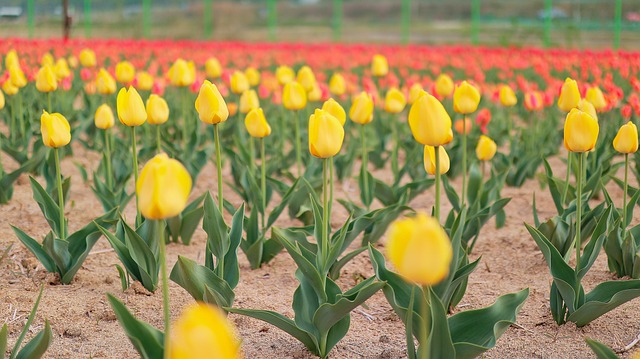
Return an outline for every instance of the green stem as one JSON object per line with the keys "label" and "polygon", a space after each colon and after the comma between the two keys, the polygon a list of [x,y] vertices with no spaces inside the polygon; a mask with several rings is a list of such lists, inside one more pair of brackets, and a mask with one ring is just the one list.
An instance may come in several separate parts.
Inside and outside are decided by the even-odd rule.
{"label": "green stem", "polygon": [[577,195],[576,222],[576,270],[579,270],[580,266],[581,248],[581,231],[582,209],[582,193],[583,171],[582,169],[584,164],[584,153],[580,152],[578,155],[578,166],[576,187]]}
{"label": "green stem", "polygon": [[250,136],[249,139],[249,157],[250,155],[249,162],[249,172],[252,177],[255,175],[254,169],[256,164],[255,157],[255,141],[254,137]]}
{"label": "green stem", "polygon": [[65,232],[64,199],[61,170],[59,156],[59,152],[58,148],[54,148],[54,156],[56,172],[57,180],[57,187],[59,204],[59,208],[60,214],[59,212],[60,230],[60,239],[65,241],[66,237]]}
{"label": "green stem", "polygon": [[184,148],[188,147],[187,146],[188,140],[189,124],[187,119],[187,115],[188,93],[188,87],[185,87],[183,91],[183,97],[182,95],[183,100],[182,103],[183,131],[183,136]]}
{"label": "green stem", "polygon": [[18,135],[22,135],[24,130],[25,130],[24,119],[23,104],[21,100],[21,91],[18,91],[18,92],[15,96],[18,101],[18,109],[19,109],[18,113],[19,119],[18,117],[19,123]]}
{"label": "green stem", "polygon": [[266,196],[267,192],[266,185],[266,158],[265,143],[264,138],[260,138],[261,152],[261,180],[262,202],[262,206],[263,210],[262,217],[262,229],[263,235],[265,235],[264,231],[265,231],[266,224],[265,218],[266,220],[267,203]]}
{"label": "green stem", "polygon": [[[467,166],[467,145],[466,116],[463,117],[462,152],[462,183],[461,208],[464,207],[466,200],[466,188]],[[436,159],[438,156],[436,154]]]}
{"label": "green stem", "polygon": [[568,192],[570,178],[572,166],[572,152],[568,152],[567,159],[567,169],[565,179],[565,185],[562,198],[562,204],[565,205]]}
{"label": "green stem", "polygon": [[440,146],[435,146],[434,151],[435,149],[435,168],[436,166],[435,175],[435,216],[440,224],[440,202],[441,182],[440,165],[441,167],[440,161],[439,150]]}
{"label": "green stem", "polygon": [[430,305],[430,290],[429,286],[422,287],[423,295],[423,304],[421,308],[422,324],[422,341],[419,352],[421,353],[420,358],[423,359],[430,359],[430,350],[428,341],[430,329],[430,315],[429,311]]}
{"label": "green stem", "polygon": [[134,190],[136,194],[136,228],[142,223],[142,219],[138,201],[138,194],[136,188],[138,181],[139,174],[138,167],[138,158],[136,140],[136,126],[131,126],[131,137],[132,145],[133,161],[134,181],[135,179],[134,186]]}
{"label": "green stem", "polygon": [[329,160],[329,184],[330,188],[329,193],[329,223],[331,223],[331,218],[332,208],[334,197],[334,163],[333,158],[332,156]]}
{"label": "green stem", "polygon": [[160,153],[162,152],[161,133],[161,129],[160,125],[157,125],[155,126],[156,130],[156,144],[157,152]]}
{"label": "green stem", "polygon": [[[363,190],[367,197],[369,196],[369,192],[368,173],[367,174],[368,168],[368,154],[367,150],[366,141],[365,125],[360,125],[360,133],[362,148],[362,168],[363,168],[362,172],[363,178]],[[367,210],[369,210],[369,204],[365,204]]]}
{"label": "green stem", "polygon": [[391,121],[392,143],[391,166],[395,181],[398,181],[399,169],[398,157],[399,147],[398,139],[397,120],[396,116],[392,116]]}
{"label": "green stem", "polygon": [[[627,201],[628,179],[628,170],[629,166],[628,153],[625,153],[624,157],[625,159],[624,183],[623,201],[622,214],[622,218],[623,234],[625,234],[626,228],[627,227],[626,222],[626,211]],[[623,238],[624,240],[624,235]]]}
{"label": "green stem", "polygon": [[295,140],[296,164],[297,173],[298,177],[302,176],[302,168],[301,147],[300,128],[298,116],[298,112],[294,110],[293,115],[294,126]]}
{"label": "green stem", "polygon": [[218,124],[214,124],[214,136],[216,156],[217,173],[218,187],[218,200],[219,210],[222,216],[224,206],[223,193],[222,174],[221,151],[220,140],[219,133]]}
{"label": "green stem", "polygon": [[164,327],[165,349],[170,337],[170,312],[169,293],[168,274],[166,260],[166,245],[164,237],[164,230],[163,226],[164,220],[154,220],[155,233],[157,237],[159,248],[160,262],[162,274],[162,285],[163,303],[164,323]]}
{"label": "green stem", "polygon": [[51,92],[47,92],[48,109],[49,112],[52,112],[51,94]]}
{"label": "green stem", "polygon": [[108,187],[110,191],[113,191],[113,174],[112,170],[111,149],[111,142],[109,128],[104,130],[105,154],[105,158],[106,162],[105,164],[107,173],[106,174],[106,182]]}
{"label": "green stem", "polygon": [[322,242],[321,246],[322,250],[322,255],[321,255],[323,266],[323,282],[326,275],[326,271],[329,268],[324,268],[326,263],[325,259],[327,258],[329,250],[328,236],[329,228],[329,223],[328,223],[330,214],[329,211],[329,200],[328,181],[329,159],[323,159],[323,219],[322,238]]}

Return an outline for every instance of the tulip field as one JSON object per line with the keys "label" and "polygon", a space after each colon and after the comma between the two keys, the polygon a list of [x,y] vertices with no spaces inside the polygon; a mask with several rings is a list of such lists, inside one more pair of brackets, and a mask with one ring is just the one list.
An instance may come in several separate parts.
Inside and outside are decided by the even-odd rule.
{"label": "tulip field", "polygon": [[254,43],[131,40],[43,40],[3,39],[0,50],[0,358],[476,358],[640,358],[640,210],[640,163],[637,123],[640,118],[640,53],[629,51],[452,46]]}

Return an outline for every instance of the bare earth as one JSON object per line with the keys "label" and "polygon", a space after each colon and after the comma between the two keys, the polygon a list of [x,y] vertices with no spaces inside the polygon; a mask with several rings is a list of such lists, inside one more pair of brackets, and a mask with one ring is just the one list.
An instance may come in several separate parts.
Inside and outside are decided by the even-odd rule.
{"label": "bare earth", "polygon": [[[9,224],[18,226],[34,237],[41,238],[49,229],[33,198],[26,175],[17,184],[13,200],[2,208],[0,220],[0,251],[14,244],[8,255],[0,265],[0,323],[8,321],[10,329],[10,345],[15,341],[36,297],[39,284],[46,281],[44,296],[30,336],[43,327],[45,318],[50,321],[55,336],[46,358],[136,358],[137,354],[120,327],[106,300],[105,293],[112,293],[124,301],[135,315],[157,327],[162,327],[162,302],[160,290],[151,295],[136,287],[122,293],[115,265],[120,262],[105,239],[100,240],[71,285],[51,284],[54,279],[16,239]],[[522,223],[533,222],[531,204],[534,190],[542,220],[553,215],[555,210],[546,189],[541,189],[536,180],[531,180],[521,188],[505,188],[502,195],[513,198],[508,205],[506,226],[498,230],[491,221],[480,236],[474,257],[482,255],[482,261],[476,272],[471,275],[467,293],[458,309],[466,310],[489,305],[500,295],[529,287],[531,293],[518,318],[518,325],[511,327],[484,358],[590,358],[595,357],[583,342],[584,337],[594,338],[616,349],[623,348],[640,333],[640,313],[637,309],[638,300],[627,303],[583,328],[570,324],[558,327],[550,315],[548,304],[550,277],[542,256]],[[331,358],[406,358],[402,323],[395,315],[382,294],[378,293],[353,313],[350,332],[332,351]],[[241,281],[236,290],[236,307],[276,310],[292,317],[291,299],[297,283],[294,277],[295,265],[286,253],[281,253],[268,265],[258,270],[251,270],[244,256],[240,253]],[[243,340],[243,351],[247,358],[312,358],[302,344],[278,329],[259,321],[231,314],[230,318],[236,325]],[[67,207],[71,230],[76,230],[101,214],[101,209],[88,184],[83,184],[74,162],[94,169],[100,157],[76,145],[74,158],[63,160],[63,172],[73,178],[71,204]],[[205,240],[205,233],[200,228],[190,246],[171,244],[168,248],[169,269],[180,254],[202,262]],[[347,265],[339,283],[344,288],[351,287],[360,276],[370,277],[373,272],[366,252]],[[607,270],[606,257],[603,252],[584,282],[587,291],[599,282],[614,278]],[[184,306],[194,301],[185,290],[171,283],[171,311],[175,319]],[[206,190],[216,192],[215,167],[209,163],[198,179],[194,197]],[[354,199],[358,198],[356,181],[336,185],[337,195]],[[433,189],[413,201],[412,207],[425,210],[433,205]],[[337,204],[332,227],[337,228],[348,214]],[[558,176],[564,174],[563,164],[557,157],[550,160]],[[622,193],[614,184],[609,188],[617,201],[621,201]],[[236,206],[240,200],[229,189],[224,192]],[[126,213],[129,220],[134,218],[134,207],[128,206]],[[14,168],[15,164],[4,158],[5,168]],[[377,172],[376,177],[385,178],[388,172]],[[295,223],[283,221],[278,226],[287,226]]]}

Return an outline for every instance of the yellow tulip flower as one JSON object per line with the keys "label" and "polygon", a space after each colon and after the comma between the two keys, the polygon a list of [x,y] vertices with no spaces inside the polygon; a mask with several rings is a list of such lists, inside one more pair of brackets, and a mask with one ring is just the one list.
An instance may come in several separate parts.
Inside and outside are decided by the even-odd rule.
{"label": "yellow tulip flower", "polygon": [[117,96],[117,109],[118,117],[121,123],[127,126],[133,127],[142,125],[147,120],[147,115],[143,101],[136,89],[131,86],[129,86],[128,90],[122,87]]}
{"label": "yellow tulip flower", "polygon": [[254,87],[259,85],[261,80],[261,75],[259,71],[253,67],[248,67],[245,71],[245,76],[246,76],[250,86]]}
{"label": "yellow tulip flower", "polygon": [[385,97],[385,101],[384,106],[385,111],[391,113],[399,113],[403,111],[406,104],[406,100],[404,94],[396,88],[391,88],[387,93]]}
{"label": "yellow tulip flower", "polygon": [[173,86],[180,87],[184,87],[192,85],[195,81],[195,68],[183,59],[179,58],[173,63],[168,72],[168,76],[170,81]]}
{"label": "yellow tulip flower", "polygon": [[477,158],[481,161],[489,161],[493,158],[497,151],[497,145],[492,139],[485,135],[481,135],[479,139],[478,143],[476,147],[476,152]]}
{"label": "yellow tulip flower", "polygon": [[307,95],[306,91],[303,86],[299,83],[295,81],[292,81],[285,84],[283,89],[282,100],[284,107],[289,110],[300,110],[306,107],[307,101]]}
{"label": "yellow tulip flower", "polygon": [[202,85],[201,85],[198,96],[195,102],[195,107],[199,115],[199,118],[202,122],[210,124],[216,124],[224,122],[229,118],[229,110],[225,101],[216,86],[207,80],[206,79]]}
{"label": "yellow tulip flower", "polygon": [[237,94],[241,94],[250,88],[249,81],[244,73],[239,71],[235,71],[232,75],[230,81],[230,86],[233,93]]}
{"label": "yellow tulip flower", "polygon": [[597,111],[601,111],[607,107],[607,102],[602,92],[599,87],[595,86],[596,87],[591,87],[587,90],[585,98],[594,106]]}
{"label": "yellow tulip flower", "polygon": [[206,76],[211,79],[215,79],[220,77],[222,73],[222,67],[218,59],[213,57],[208,59],[207,59],[205,63],[205,68]]}
{"label": "yellow tulip flower", "polygon": [[378,77],[383,77],[387,75],[389,70],[387,59],[384,55],[377,54],[373,56],[371,64],[371,72],[373,76]]}
{"label": "yellow tulip flower", "polygon": [[239,109],[241,113],[246,114],[252,110],[256,108],[260,107],[259,99],[257,94],[255,90],[251,89],[243,92],[240,99]]}
{"label": "yellow tulip flower", "polygon": [[616,151],[624,154],[635,153],[638,149],[638,131],[636,125],[630,121],[622,126],[620,128],[616,136],[613,141],[613,145]]}
{"label": "yellow tulip flower", "polygon": [[138,72],[136,77],[137,81],[137,88],[141,90],[148,91],[152,90],[154,83],[154,78],[152,75],[145,71],[142,71]]}
{"label": "yellow tulip flower", "polygon": [[117,64],[115,68],[116,78],[117,81],[124,84],[129,84],[134,80],[135,76],[135,68],[130,62],[126,61],[122,61]]}
{"label": "yellow tulip flower", "polygon": [[253,109],[246,115],[245,120],[245,126],[248,132],[252,137],[257,138],[263,138],[271,134],[271,128],[265,118],[262,108],[258,107]]}
{"label": "yellow tulip flower", "polygon": [[564,144],[566,149],[572,152],[586,152],[592,150],[595,146],[599,132],[599,128],[598,121],[594,119],[591,115],[576,108],[573,108],[566,117],[564,128]]}
{"label": "yellow tulip flower", "polygon": [[307,66],[304,66],[298,70],[296,81],[302,85],[306,92],[309,92],[313,90],[313,87],[316,82],[315,76],[311,68]]}
{"label": "yellow tulip flower", "polygon": [[63,115],[56,113],[49,114],[48,112],[44,111],[41,117],[41,132],[44,145],[48,147],[55,148],[66,146],[71,140],[70,126],[67,120]]}
{"label": "yellow tulip flower", "polygon": [[[424,167],[426,172],[431,175],[435,175],[436,171],[436,166],[435,147],[426,145],[424,147]],[[438,146],[439,150],[438,153],[440,161],[440,174],[445,174],[449,171],[450,167],[450,159],[447,152],[443,146]]]}
{"label": "yellow tulip flower", "polygon": [[104,129],[108,129],[114,126],[115,124],[114,116],[113,112],[111,108],[108,104],[101,104],[97,109],[95,113],[94,119],[94,123],[97,128]]}
{"label": "yellow tulip flower", "polygon": [[415,83],[410,87],[409,94],[408,102],[409,104],[413,104],[420,96],[424,90],[423,89],[422,85],[419,83]]}
{"label": "yellow tulip flower", "polygon": [[504,85],[500,87],[499,96],[500,102],[502,106],[507,107],[511,107],[516,105],[518,101],[513,89],[507,85]]}
{"label": "yellow tulip flower", "polygon": [[339,120],[326,111],[318,109],[309,117],[309,150],[312,155],[319,158],[328,158],[334,156],[340,152],[344,138],[344,129]]}
{"label": "yellow tulip flower", "polygon": [[472,85],[467,82],[468,81],[463,81],[455,90],[453,103],[454,109],[457,113],[464,114],[469,114],[475,112],[477,108],[480,101],[480,94],[478,90]]}
{"label": "yellow tulip flower", "polygon": [[566,78],[564,83],[561,88],[560,96],[559,96],[557,105],[562,111],[566,112],[570,112],[572,109],[577,107],[581,97],[577,82],[570,78]]}
{"label": "yellow tulip flower", "polygon": [[36,78],[36,87],[38,91],[45,93],[55,91],[57,88],[57,79],[53,69],[50,65],[46,65],[41,67],[38,72]]}
{"label": "yellow tulip flower", "polygon": [[352,121],[356,123],[364,125],[370,123],[373,119],[373,113],[374,105],[373,100],[370,94],[364,91],[355,97],[353,101],[349,112],[349,116]]}
{"label": "yellow tulip flower", "polygon": [[339,96],[343,95],[346,91],[346,82],[343,76],[339,73],[334,73],[331,77],[329,83],[329,89],[330,93],[334,95]]}
{"label": "yellow tulip flower", "polygon": [[80,63],[83,67],[87,67],[91,68],[96,66],[96,56],[93,50],[86,48],[80,51],[79,57]]}
{"label": "yellow tulip flower", "polygon": [[592,104],[587,100],[585,99],[581,99],[578,103],[577,108],[584,112],[588,113],[589,114],[596,120],[598,120],[598,118],[596,110],[593,104]]}
{"label": "yellow tulip flower", "polygon": [[116,89],[116,83],[114,79],[109,72],[108,73],[103,67],[98,73],[96,80],[96,88],[99,94],[105,95],[109,95],[115,93]]}
{"label": "yellow tulip flower", "polygon": [[293,70],[288,66],[284,65],[277,67],[275,74],[279,84],[283,86],[290,82],[295,80],[295,74]]}
{"label": "yellow tulip flower", "polygon": [[433,96],[423,91],[422,95],[415,101],[410,110],[408,120],[411,131],[416,141],[424,145],[437,146],[441,146],[450,143],[453,138],[452,123],[451,119],[441,103]]}
{"label": "yellow tulip flower", "polygon": [[439,97],[444,98],[451,96],[454,90],[455,86],[453,81],[451,77],[446,74],[440,74],[436,80],[435,86],[435,90]]}
{"label": "yellow tulip flower", "polygon": [[155,94],[151,94],[147,100],[146,105],[147,119],[149,124],[156,125],[160,125],[168,121],[169,116],[170,112],[167,102],[161,97]]}
{"label": "yellow tulip flower", "polygon": [[165,153],[160,153],[150,160],[141,170],[136,186],[136,190],[138,198],[138,206],[142,214],[148,219],[159,220],[174,217],[182,212],[186,205],[192,186],[192,180],[186,168],[178,161],[174,159],[170,159]]}
{"label": "yellow tulip flower", "polygon": [[323,103],[322,110],[327,112],[333,116],[344,126],[346,119],[346,113],[343,107],[336,101],[332,98],[330,98]]}

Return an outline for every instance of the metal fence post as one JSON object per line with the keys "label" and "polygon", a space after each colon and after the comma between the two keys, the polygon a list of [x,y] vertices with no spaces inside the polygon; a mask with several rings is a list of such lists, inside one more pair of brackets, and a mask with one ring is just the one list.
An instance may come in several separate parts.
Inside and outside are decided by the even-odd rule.
{"label": "metal fence post", "polygon": [[402,31],[402,41],[405,45],[409,43],[410,37],[410,32],[411,10],[411,0],[403,0],[402,3],[401,15]]}
{"label": "metal fence post", "polygon": [[33,38],[34,34],[35,24],[34,18],[35,8],[34,0],[28,0],[27,3],[28,28],[28,36],[29,38]]}
{"label": "metal fence post", "polygon": [[342,27],[343,7],[342,0],[333,0],[332,18],[333,36],[333,41],[340,41],[342,33]]}
{"label": "metal fence post", "polygon": [[91,5],[91,0],[84,0],[84,13],[83,18],[84,16],[83,22],[84,26],[85,38],[90,38],[92,35],[92,26]]}
{"label": "metal fence post", "polygon": [[545,12],[544,35],[544,45],[545,47],[549,47],[551,43],[551,38],[552,16],[552,0],[545,0]]}
{"label": "metal fence post", "polygon": [[277,12],[276,5],[276,0],[267,0],[267,8],[268,32],[270,41],[275,41],[276,39]]}
{"label": "metal fence post", "polygon": [[204,0],[204,30],[205,34],[204,34],[206,39],[210,39],[212,35],[212,0]]}
{"label": "metal fence post", "polygon": [[472,3],[472,29],[471,33],[472,37],[472,44],[477,45],[478,45],[479,39],[479,32],[480,10],[480,0],[473,0]]}
{"label": "metal fence post", "polygon": [[144,0],[142,1],[143,9],[143,35],[145,38],[149,38],[150,36],[151,18],[151,0]]}
{"label": "metal fence post", "polygon": [[622,0],[616,0],[615,8],[615,12],[614,43],[614,49],[619,49],[620,45],[621,38],[622,16]]}

